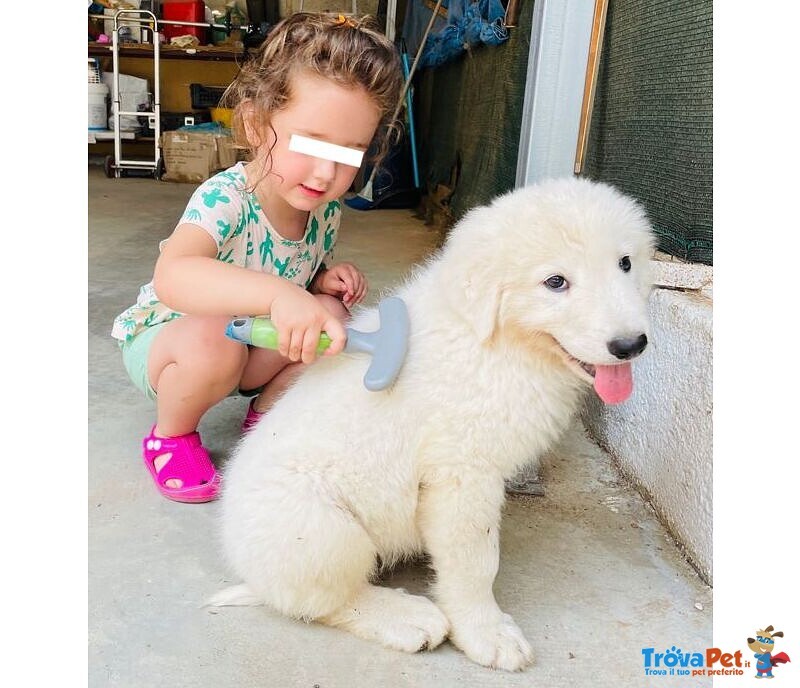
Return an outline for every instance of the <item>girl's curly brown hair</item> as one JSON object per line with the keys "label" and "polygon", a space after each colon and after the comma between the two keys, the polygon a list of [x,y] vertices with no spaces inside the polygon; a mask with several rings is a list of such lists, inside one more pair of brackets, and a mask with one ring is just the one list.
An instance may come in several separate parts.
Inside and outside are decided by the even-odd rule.
{"label": "girl's curly brown hair", "polygon": [[388,148],[391,134],[399,130],[396,123],[388,121],[395,109],[403,84],[400,58],[397,50],[381,31],[377,21],[371,16],[356,18],[339,15],[298,12],[291,15],[274,26],[255,55],[242,66],[240,72],[224,93],[219,105],[233,109],[233,132],[235,145],[253,152],[253,143],[247,139],[244,118],[253,117],[249,122],[257,131],[266,131],[270,126],[271,116],[287,106],[292,94],[292,79],[299,73],[314,74],[346,87],[361,87],[373,99],[381,114],[375,141],[377,145],[377,159],[382,159]]}

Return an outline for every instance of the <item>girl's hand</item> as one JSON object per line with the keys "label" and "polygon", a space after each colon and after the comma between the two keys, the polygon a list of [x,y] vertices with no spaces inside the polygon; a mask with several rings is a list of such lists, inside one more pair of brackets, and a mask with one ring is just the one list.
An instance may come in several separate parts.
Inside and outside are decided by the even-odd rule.
{"label": "girl's hand", "polygon": [[278,352],[294,362],[301,361],[306,364],[312,363],[316,357],[316,350],[321,332],[325,331],[333,341],[324,355],[335,355],[342,351],[346,343],[346,334],[343,325],[308,292],[292,284],[290,289],[284,289],[271,303],[270,316],[278,332]]}
{"label": "girl's hand", "polygon": [[339,298],[348,309],[363,300],[367,293],[368,287],[366,277],[351,263],[344,262],[333,265],[321,274],[315,283],[316,291]]}

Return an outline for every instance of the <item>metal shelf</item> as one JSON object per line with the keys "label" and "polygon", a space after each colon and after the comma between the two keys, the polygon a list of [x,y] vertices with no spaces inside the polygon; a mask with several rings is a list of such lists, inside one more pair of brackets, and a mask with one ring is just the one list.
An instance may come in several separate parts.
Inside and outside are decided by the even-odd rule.
{"label": "metal shelf", "polygon": [[[237,61],[244,55],[244,49],[235,49],[225,46],[198,46],[194,48],[183,48],[166,44],[160,46],[160,59],[188,60]],[[121,57],[137,57],[149,59],[153,59],[153,48],[151,44],[124,43],[120,46],[119,53]],[[88,56],[93,57],[112,57],[112,44],[88,42]]]}

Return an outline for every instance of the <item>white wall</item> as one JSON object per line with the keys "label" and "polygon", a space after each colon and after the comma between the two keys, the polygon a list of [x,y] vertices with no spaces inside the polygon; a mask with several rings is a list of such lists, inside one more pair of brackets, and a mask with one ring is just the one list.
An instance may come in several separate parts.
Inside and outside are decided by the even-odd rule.
{"label": "white wall", "polygon": [[[653,328],[651,342],[644,357],[634,363],[635,387],[633,397],[620,407],[604,407],[598,399],[590,402],[583,419],[588,431],[616,460],[620,469],[639,487],[701,575],[710,583],[712,578],[712,270],[707,266],[678,263],[662,256],[655,263],[658,286],[651,299]],[[536,1],[534,13],[520,136],[516,186],[521,187],[547,178],[573,175],[594,7],[594,0]]]}
{"label": "white wall", "polygon": [[646,352],[634,365],[634,393],[628,401],[616,407],[605,406],[598,400],[591,400],[583,419],[589,432],[615,459],[623,473],[640,488],[700,574],[710,584],[712,580],[712,322],[711,269],[704,265],[660,264],[657,283],[669,286],[657,288],[651,296],[652,335]]}
{"label": "white wall", "polygon": [[591,0],[537,0],[534,6],[517,163],[516,186],[520,187],[548,178],[569,176],[574,173],[576,150],[595,2]]}

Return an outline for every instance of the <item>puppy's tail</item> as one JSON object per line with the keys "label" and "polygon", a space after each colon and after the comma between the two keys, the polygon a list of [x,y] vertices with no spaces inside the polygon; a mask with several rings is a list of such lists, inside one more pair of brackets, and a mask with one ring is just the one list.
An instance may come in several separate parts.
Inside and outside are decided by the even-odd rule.
{"label": "puppy's tail", "polygon": [[256,596],[250,588],[245,584],[239,584],[220,591],[207,600],[204,606],[258,606],[264,604],[264,600]]}

